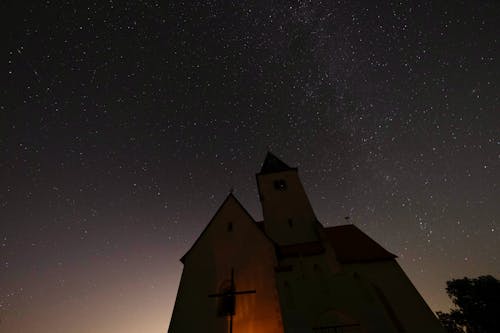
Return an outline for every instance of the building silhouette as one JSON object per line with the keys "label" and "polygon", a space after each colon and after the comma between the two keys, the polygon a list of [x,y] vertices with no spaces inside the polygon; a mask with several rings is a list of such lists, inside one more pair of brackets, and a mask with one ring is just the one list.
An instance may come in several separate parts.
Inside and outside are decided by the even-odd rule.
{"label": "building silhouette", "polygon": [[268,152],[261,170],[256,176],[264,221],[256,222],[231,192],[190,249],[181,259],[184,267],[168,333],[221,332],[250,333],[254,332],[271,333],[409,332],[444,333],[438,320],[398,264],[395,255],[389,252],[352,224],[325,227],[317,220],[295,168],[290,167],[272,154]]}

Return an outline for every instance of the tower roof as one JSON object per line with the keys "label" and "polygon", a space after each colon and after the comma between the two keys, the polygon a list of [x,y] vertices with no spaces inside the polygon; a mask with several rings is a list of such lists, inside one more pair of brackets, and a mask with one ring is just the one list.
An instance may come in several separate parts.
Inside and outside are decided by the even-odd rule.
{"label": "tower roof", "polygon": [[260,174],[264,174],[273,173],[291,170],[295,170],[295,168],[292,168],[278,158],[273,154],[270,152],[268,152],[265,159],[261,169]]}

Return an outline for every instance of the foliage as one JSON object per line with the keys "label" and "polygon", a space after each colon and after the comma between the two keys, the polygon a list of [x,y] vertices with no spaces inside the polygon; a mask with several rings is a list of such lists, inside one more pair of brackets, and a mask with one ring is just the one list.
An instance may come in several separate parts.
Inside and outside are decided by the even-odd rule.
{"label": "foliage", "polygon": [[443,325],[449,333],[459,333],[463,332],[472,333],[495,333],[500,332],[500,281],[492,276],[488,275],[472,279],[468,278],[456,279],[447,282],[446,292],[456,307],[449,313],[438,312],[437,314]]}

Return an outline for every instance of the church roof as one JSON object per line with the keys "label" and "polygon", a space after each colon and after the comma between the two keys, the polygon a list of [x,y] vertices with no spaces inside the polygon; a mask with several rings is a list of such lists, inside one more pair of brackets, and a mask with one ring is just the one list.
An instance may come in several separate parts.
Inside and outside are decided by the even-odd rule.
{"label": "church roof", "polygon": [[364,262],[386,260],[395,259],[397,256],[389,252],[358,228],[352,224],[323,228],[329,240],[335,251],[338,260],[342,263]]}
{"label": "church roof", "polygon": [[260,174],[264,174],[273,173],[291,170],[296,170],[296,168],[292,168],[278,158],[273,154],[270,152],[268,152],[265,159],[261,169]]}
{"label": "church roof", "polygon": [[[397,256],[392,254],[354,225],[350,224],[324,228],[323,229],[326,234],[327,238],[334,250],[338,261],[345,264],[350,263],[379,261],[395,259]],[[324,248],[320,241],[314,241],[305,243],[277,246],[278,255],[282,257],[290,257],[316,255],[324,252]],[[257,227],[264,233],[264,221],[256,222]]]}

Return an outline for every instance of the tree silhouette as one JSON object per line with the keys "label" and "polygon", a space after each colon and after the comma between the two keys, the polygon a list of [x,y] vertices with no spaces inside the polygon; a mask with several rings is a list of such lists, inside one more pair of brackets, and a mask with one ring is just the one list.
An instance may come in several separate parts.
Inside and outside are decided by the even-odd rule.
{"label": "tree silhouette", "polygon": [[448,313],[436,312],[443,325],[449,333],[460,333],[464,332],[471,333],[489,333],[500,332],[500,281],[490,275],[472,278],[454,279],[447,282],[446,292],[456,307]]}

